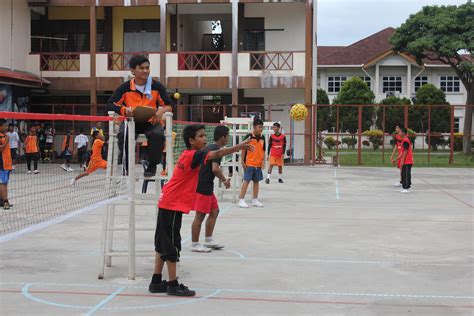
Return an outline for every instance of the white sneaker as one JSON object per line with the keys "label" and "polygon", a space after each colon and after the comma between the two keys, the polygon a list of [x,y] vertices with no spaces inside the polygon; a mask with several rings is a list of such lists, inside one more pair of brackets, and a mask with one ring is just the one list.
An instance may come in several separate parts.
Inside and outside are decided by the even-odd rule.
{"label": "white sneaker", "polygon": [[397,183],[394,183],[394,187],[400,187],[403,185],[399,182],[395,182]]}
{"label": "white sneaker", "polygon": [[67,170],[69,172],[73,172],[74,170],[72,168],[68,167]]}
{"label": "white sneaker", "polygon": [[214,241],[210,241],[212,242],[206,242],[204,243],[204,247],[206,247],[212,249],[218,250],[224,248],[224,245],[218,243]]}
{"label": "white sneaker", "polygon": [[246,201],[242,199],[240,200],[239,201],[239,207],[242,208],[249,208],[249,205],[245,202]]}
{"label": "white sneaker", "polygon": [[408,189],[403,189],[399,192],[402,193],[406,194],[412,192]]}
{"label": "white sneaker", "polygon": [[70,184],[73,188],[76,184],[76,182],[75,178],[73,178],[70,180]]}
{"label": "white sneaker", "polygon": [[31,170],[29,170],[25,173],[30,174],[32,173]]}
{"label": "white sneaker", "polygon": [[63,164],[59,167],[65,171],[68,171],[68,169],[66,165],[64,164]]}
{"label": "white sneaker", "polygon": [[38,174],[40,172],[38,170],[34,170],[34,174]]}
{"label": "white sneaker", "polygon": [[212,249],[210,248],[204,247],[203,245],[199,244],[195,245],[192,245],[191,247],[191,251],[194,252],[206,253],[211,252]]}
{"label": "white sneaker", "polygon": [[257,207],[263,207],[264,205],[256,199],[253,199],[252,202],[252,206]]}

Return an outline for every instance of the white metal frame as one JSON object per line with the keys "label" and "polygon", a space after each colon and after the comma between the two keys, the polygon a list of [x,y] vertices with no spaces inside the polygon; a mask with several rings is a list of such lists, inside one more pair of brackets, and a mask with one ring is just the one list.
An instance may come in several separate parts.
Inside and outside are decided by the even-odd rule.
{"label": "white metal frame", "polygon": [[[155,176],[155,194],[150,194],[136,193],[136,183],[137,179],[144,179],[143,175],[136,177],[136,171],[135,150],[136,146],[135,133],[135,122],[130,118],[125,121],[127,139],[129,151],[128,160],[128,174],[124,176],[128,181],[128,199],[112,203],[108,205],[104,215],[101,239],[101,255],[100,268],[98,278],[103,279],[106,266],[111,266],[113,256],[127,256],[128,260],[128,278],[131,280],[135,279],[135,265],[137,256],[150,256],[152,251],[136,251],[136,241],[135,237],[137,231],[154,231],[156,227],[136,227],[136,205],[156,206],[156,215],[158,211],[157,206],[159,194],[161,190],[160,180],[168,181],[173,173],[174,165],[174,161],[172,139],[172,113],[165,113],[166,127],[165,131],[166,143],[166,151],[167,167],[168,171],[166,176]],[[118,129],[112,120],[109,124],[109,144],[107,169],[106,174],[109,180],[109,185],[114,180],[117,172],[123,172],[116,162],[118,144],[117,135]],[[114,226],[115,209],[117,205],[128,205],[128,228]],[[126,251],[117,251],[113,249],[113,233],[117,231],[128,231],[128,247]],[[114,115],[114,112],[109,112],[110,117]]]}

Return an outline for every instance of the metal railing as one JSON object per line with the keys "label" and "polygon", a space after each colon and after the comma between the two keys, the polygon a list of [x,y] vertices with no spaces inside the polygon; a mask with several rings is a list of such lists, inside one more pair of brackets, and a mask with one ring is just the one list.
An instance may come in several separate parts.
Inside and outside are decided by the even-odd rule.
{"label": "metal railing", "polygon": [[178,70],[220,70],[220,52],[178,52]]}
{"label": "metal railing", "polygon": [[250,52],[250,70],[293,70],[293,62],[294,56],[293,52]]}

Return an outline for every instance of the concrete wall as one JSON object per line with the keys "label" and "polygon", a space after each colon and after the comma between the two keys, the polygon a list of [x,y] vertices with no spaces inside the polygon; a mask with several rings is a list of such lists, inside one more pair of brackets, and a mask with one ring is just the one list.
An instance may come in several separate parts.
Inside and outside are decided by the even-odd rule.
{"label": "concrete wall", "polygon": [[266,51],[305,51],[305,3],[273,3],[269,4],[261,3],[245,3],[245,17],[263,17],[265,20],[265,29],[285,29],[282,31],[270,31],[265,33],[265,45]]}
{"label": "concrete wall", "polygon": [[30,11],[26,0],[0,0],[0,37],[2,40],[2,49],[0,49],[0,66],[8,69],[26,71],[28,70],[28,55],[30,51],[30,18]]}

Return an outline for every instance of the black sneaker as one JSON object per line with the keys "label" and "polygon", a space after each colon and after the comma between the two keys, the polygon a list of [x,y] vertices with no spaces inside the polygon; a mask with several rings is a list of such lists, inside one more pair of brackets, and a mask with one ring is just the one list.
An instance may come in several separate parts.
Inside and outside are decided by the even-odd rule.
{"label": "black sneaker", "polygon": [[168,285],[167,289],[167,293],[168,295],[177,296],[187,296],[187,297],[191,296],[195,296],[196,292],[190,289],[182,284],[179,284],[179,285],[172,287]]}
{"label": "black sneaker", "polygon": [[150,283],[149,288],[149,292],[152,293],[166,293],[168,288],[167,281],[163,281],[165,280],[162,281],[158,283]]}
{"label": "black sneaker", "polygon": [[156,165],[149,165],[144,173],[144,177],[154,177],[156,174]]}
{"label": "black sneaker", "polygon": [[270,183],[270,179],[267,178],[265,181],[266,184],[269,184]]}
{"label": "black sneaker", "polygon": [[283,179],[279,179],[278,181],[279,183],[283,183]]}

